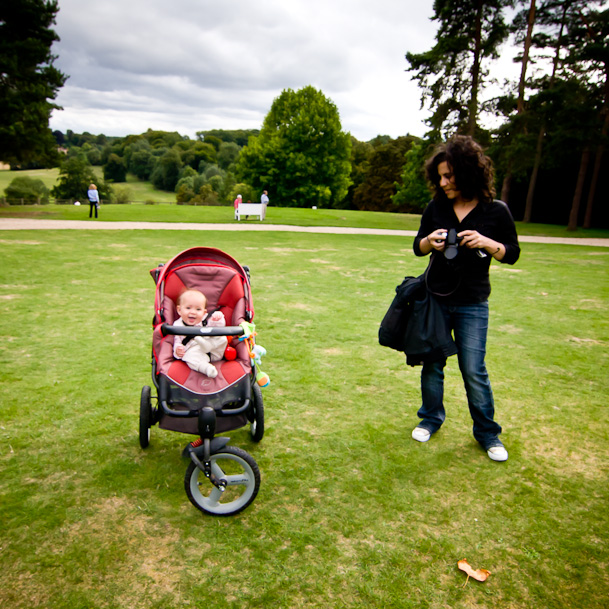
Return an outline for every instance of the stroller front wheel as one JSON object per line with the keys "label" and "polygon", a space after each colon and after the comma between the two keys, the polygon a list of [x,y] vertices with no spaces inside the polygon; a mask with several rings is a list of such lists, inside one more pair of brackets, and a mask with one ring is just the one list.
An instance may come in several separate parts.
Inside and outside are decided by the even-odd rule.
{"label": "stroller front wheel", "polygon": [[206,514],[224,516],[236,514],[245,509],[255,498],[258,492],[260,484],[260,472],[255,460],[245,451],[237,447],[225,446],[219,452],[212,454],[210,458],[212,472],[217,479],[224,479],[227,483],[226,489],[222,491],[213,484],[197,466],[194,462],[190,463],[186,471],[184,482],[187,496],[193,505]]}

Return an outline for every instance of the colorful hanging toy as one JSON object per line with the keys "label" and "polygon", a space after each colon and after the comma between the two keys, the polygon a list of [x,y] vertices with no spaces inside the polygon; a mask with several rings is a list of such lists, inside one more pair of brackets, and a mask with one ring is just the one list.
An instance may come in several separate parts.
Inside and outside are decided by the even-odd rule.
{"label": "colorful hanging toy", "polygon": [[256,376],[256,382],[261,387],[267,387],[270,383],[269,375],[261,370],[260,366],[262,357],[267,353],[264,347],[255,344],[255,339],[256,333],[254,324],[244,322],[239,325],[243,328],[244,332],[243,336],[239,337],[239,341],[245,341],[248,349],[249,355],[252,360],[257,373]]}

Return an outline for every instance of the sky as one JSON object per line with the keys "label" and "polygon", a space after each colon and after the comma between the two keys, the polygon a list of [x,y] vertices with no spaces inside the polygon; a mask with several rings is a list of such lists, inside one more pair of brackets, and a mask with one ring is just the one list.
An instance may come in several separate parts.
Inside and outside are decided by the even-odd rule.
{"label": "sky", "polygon": [[406,52],[422,52],[434,46],[437,24],[431,20],[434,0],[149,0],[60,0],[55,29],[61,40],[53,45],[56,67],[69,76],[55,100],[64,109],[52,111],[50,129],[116,136],[144,133],[147,129],[173,131],[194,138],[197,131],[216,129],[259,129],[275,98],[285,89],[297,90],[312,84],[337,106],[343,130],[364,142],[380,134],[396,137],[408,134],[422,136],[427,130],[424,121],[429,113],[420,109],[421,93],[407,70]]}

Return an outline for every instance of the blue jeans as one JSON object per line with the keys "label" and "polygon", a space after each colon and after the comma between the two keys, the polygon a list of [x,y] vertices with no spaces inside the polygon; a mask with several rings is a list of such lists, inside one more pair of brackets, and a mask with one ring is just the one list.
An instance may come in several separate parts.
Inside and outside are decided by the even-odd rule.
{"label": "blue jeans", "polygon": [[[464,305],[449,305],[441,302],[442,310],[453,333],[458,352],[458,361],[466,391],[470,413],[473,420],[473,436],[485,449],[502,444],[498,437],[501,432],[501,426],[494,421],[494,403],[492,391],[485,363],[486,343],[489,315],[488,302]],[[422,420],[419,426],[433,433],[438,430],[445,420],[445,410],[443,402],[444,384],[444,369],[446,361],[423,364],[421,376],[422,405],[417,414]]]}

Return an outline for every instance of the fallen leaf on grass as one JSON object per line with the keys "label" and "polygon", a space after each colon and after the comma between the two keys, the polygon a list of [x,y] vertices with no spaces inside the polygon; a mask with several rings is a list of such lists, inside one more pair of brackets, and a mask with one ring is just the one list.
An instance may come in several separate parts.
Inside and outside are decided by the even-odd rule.
{"label": "fallen leaf on grass", "polygon": [[474,570],[469,564],[466,559],[461,559],[463,560],[458,561],[458,568],[466,573],[468,577],[464,585],[466,585],[470,576],[478,581],[483,582],[487,579],[491,572],[485,569],[480,569]]}

